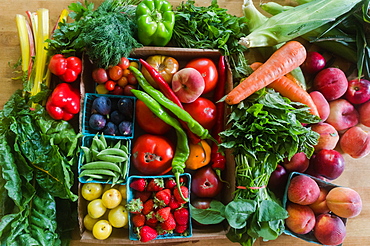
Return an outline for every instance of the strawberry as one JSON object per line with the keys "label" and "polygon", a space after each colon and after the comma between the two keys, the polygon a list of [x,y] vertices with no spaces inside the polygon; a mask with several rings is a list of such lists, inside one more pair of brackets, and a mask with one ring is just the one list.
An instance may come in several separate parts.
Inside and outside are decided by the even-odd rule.
{"label": "strawberry", "polygon": [[171,190],[169,189],[164,189],[160,191],[158,191],[155,195],[155,203],[156,203],[158,207],[164,207],[168,205],[170,201],[171,195]]}
{"label": "strawberry", "polygon": [[180,188],[180,190],[179,189],[174,189],[173,194],[176,200],[182,204],[186,203],[187,201],[184,200],[181,196],[180,192],[181,189],[181,192],[185,198],[188,198],[189,194],[188,188],[185,186],[181,185]]}
{"label": "strawberry", "polygon": [[145,191],[141,191],[143,192],[138,191],[136,192],[135,193],[135,198],[139,198],[144,202],[145,202],[151,197],[152,193],[153,192]]}
{"label": "strawberry", "polygon": [[172,210],[174,210],[179,208],[183,205],[177,201],[174,196],[171,196],[171,197],[170,201],[168,205],[171,209]]}
{"label": "strawberry", "polygon": [[147,200],[143,205],[143,208],[142,213],[145,215],[149,214],[150,212],[154,210],[154,200],[152,199]]}
{"label": "strawberry", "polygon": [[172,189],[176,186],[176,182],[175,179],[171,178],[167,178],[169,179],[166,179],[165,184],[165,188],[173,190]]}
{"label": "strawberry", "polygon": [[181,234],[184,234],[186,231],[188,227],[188,225],[181,225],[177,224],[174,230],[174,232]]}
{"label": "strawberry", "polygon": [[137,214],[135,214],[132,218],[132,222],[135,227],[140,227],[144,225],[145,225],[146,220],[145,215],[144,215],[141,213]]}
{"label": "strawberry", "polygon": [[138,234],[139,236],[139,240],[142,242],[147,242],[156,238],[158,235],[157,231],[151,227],[146,225],[145,225],[139,229],[139,233]]}
{"label": "strawberry", "polygon": [[171,208],[169,207],[163,207],[165,208],[160,208],[156,213],[156,217],[158,220],[158,221],[162,222],[167,220],[171,211]]}
{"label": "strawberry", "polygon": [[147,222],[150,224],[154,224],[158,222],[158,219],[156,217],[156,213],[153,211],[152,211],[146,215]]}
{"label": "strawberry", "polygon": [[143,201],[142,203],[141,199],[133,199],[128,203],[127,202],[126,207],[129,212],[133,214],[138,214],[142,212],[143,208]]}
{"label": "strawberry", "polygon": [[180,225],[186,225],[188,224],[189,216],[189,210],[187,208],[183,207],[182,208],[176,209],[173,214],[175,219],[176,223]]}
{"label": "strawberry", "polygon": [[146,189],[147,185],[147,181],[143,178],[139,178],[134,180],[130,183],[130,188],[131,188],[137,191],[144,191]]}
{"label": "strawberry", "polygon": [[163,178],[154,178],[150,180],[147,186],[147,191],[159,191],[164,189],[164,187],[165,187]]}
{"label": "strawberry", "polygon": [[[149,226],[156,229],[157,231],[158,221],[157,219],[156,221],[152,223],[152,221],[146,220],[145,225]],[[157,233],[159,234],[158,230]]]}
{"label": "strawberry", "polygon": [[171,214],[173,213],[170,213],[168,219],[165,221],[160,223],[162,229],[166,231],[168,233],[172,233],[173,231],[176,227],[176,222],[173,215]]}

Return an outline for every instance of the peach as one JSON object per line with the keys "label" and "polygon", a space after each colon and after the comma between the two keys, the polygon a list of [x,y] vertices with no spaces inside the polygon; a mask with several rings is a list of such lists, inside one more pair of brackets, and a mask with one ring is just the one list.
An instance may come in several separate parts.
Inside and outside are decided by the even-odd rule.
{"label": "peach", "polygon": [[320,118],[324,121],[328,118],[330,111],[330,107],[328,102],[321,92],[317,91],[313,91],[309,93],[316,106],[319,113]]}
{"label": "peach", "polygon": [[286,209],[288,213],[289,217],[285,220],[286,226],[293,232],[297,234],[306,234],[310,232],[314,227],[315,223],[315,216],[311,208],[307,206],[293,203],[289,203]]}
{"label": "peach", "polygon": [[326,197],[327,203],[328,208],[335,214],[341,217],[346,218],[351,218],[359,215],[362,209],[362,201],[360,195],[354,190],[350,188],[344,187],[335,187],[329,191]]}
{"label": "peach", "polygon": [[328,214],[321,214],[316,217],[316,222],[314,228],[314,235],[319,242],[324,245],[337,245],[342,244],[346,235],[346,228],[344,223],[341,218],[338,217],[334,215]]}
{"label": "peach", "polygon": [[359,119],[360,123],[368,127],[370,127],[370,100],[360,106],[358,110],[359,114]]}
{"label": "peach", "polygon": [[339,142],[341,148],[343,152],[350,155],[351,157],[356,159],[361,158],[367,156],[370,152],[370,133],[365,131],[361,127],[357,126],[354,126],[347,130],[342,136]]}
{"label": "peach", "polygon": [[314,79],[313,84],[314,89],[320,91],[327,100],[330,101],[337,99],[344,95],[347,90],[348,86],[348,81],[345,74],[342,70],[338,68],[330,67],[331,68],[326,68],[322,70],[316,75]]}
{"label": "peach", "polygon": [[174,92],[179,99],[183,103],[189,103],[193,102],[203,93],[205,86],[205,82],[203,77],[199,71],[193,68],[183,68],[175,73],[172,79],[171,85]]}
{"label": "peach", "polygon": [[337,131],[341,131],[349,128],[358,124],[359,120],[359,114],[355,107],[348,101],[345,99],[339,99],[329,102],[330,109],[330,113],[326,121],[328,123],[332,125]]}
{"label": "peach", "polygon": [[309,205],[308,206],[312,209],[315,214],[319,214],[326,213],[330,212],[330,211],[326,203],[326,197],[328,193],[328,190],[322,187],[320,187],[320,194],[317,200],[313,203]]}
{"label": "peach", "polygon": [[334,149],[336,146],[339,140],[339,136],[338,131],[330,124],[325,122],[321,122],[311,126],[311,129],[316,132],[319,133],[320,137],[319,136],[318,144],[314,146],[316,152],[322,149]]}
{"label": "peach", "polygon": [[292,178],[290,182],[288,187],[287,194],[289,201],[290,201],[297,204],[304,205],[308,205],[314,203],[318,198],[320,194],[320,190],[318,185],[315,180],[314,180],[310,177],[306,175],[297,175]]}
{"label": "peach", "polygon": [[292,171],[299,172],[303,173],[302,172],[306,171],[309,165],[309,160],[304,152],[298,152],[289,160],[285,160],[282,164],[287,171],[290,172],[294,172]]}

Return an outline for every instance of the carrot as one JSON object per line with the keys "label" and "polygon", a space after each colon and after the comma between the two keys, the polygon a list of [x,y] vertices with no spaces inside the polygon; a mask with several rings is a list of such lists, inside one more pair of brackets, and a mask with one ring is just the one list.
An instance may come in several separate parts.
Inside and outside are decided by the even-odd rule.
{"label": "carrot", "polygon": [[286,74],[302,64],[306,58],[306,49],[300,42],[296,41],[289,41],[272,54],[268,60],[259,68],[237,86],[229,92],[225,99],[225,102],[230,105],[236,104],[243,100],[255,92],[265,87],[272,82]]}
{"label": "carrot", "polygon": [[[298,84],[294,81],[293,81],[286,76],[283,76],[269,84],[267,87],[272,88],[283,96],[289,98],[291,101],[298,102],[302,103],[308,106],[310,109],[311,114],[319,116],[319,114],[316,106],[310,95]],[[263,63],[257,62],[252,63],[250,66],[252,70],[256,70],[257,69],[263,65]]]}

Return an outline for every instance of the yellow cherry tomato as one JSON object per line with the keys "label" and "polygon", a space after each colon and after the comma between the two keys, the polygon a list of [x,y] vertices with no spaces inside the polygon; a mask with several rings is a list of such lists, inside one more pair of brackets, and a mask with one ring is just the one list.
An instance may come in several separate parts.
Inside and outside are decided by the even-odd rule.
{"label": "yellow cherry tomato", "polygon": [[193,170],[195,170],[207,165],[210,161],[211,157],[211,148],[209,144],[204,140],[203,140],[198,144],[189,143],[190,152],[187,161],[185,162],[186,166],[186,168]]}

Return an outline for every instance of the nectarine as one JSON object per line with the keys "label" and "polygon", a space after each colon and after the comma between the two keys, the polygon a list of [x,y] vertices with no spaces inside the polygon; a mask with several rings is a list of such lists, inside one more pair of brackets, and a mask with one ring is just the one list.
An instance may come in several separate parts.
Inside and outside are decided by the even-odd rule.
{"label": "nectarine", "polygon": [[316,223],[314,229],[314,234],[317,240],[321,243],[325,245],[337,245],[342,244],[346,235],[346,228],[344,223],[341,218],[338,217],[334,215],[328,214],[321,214],[316,217]]}
{"label": "nectarine", "polygon": [[328,101],[331,101],[339,98],[344,95],[348,87],[348,81],[345,74],[341,69],[333,67],[329,67],[331,68],[326,68],[320,71],[315,77],[313,83],[314,89],[320,91]]}
{"label": "nectarine", "polygon": [[365,131],[361,127],[357,126],[354,126],[347,130],[342,136],[339,142],[341,148],[343,152],[348,154],[353,158],[357,158],[355,159],[361,158],[367,156],[370,152],[370,133]]}
{"label": "nectarine", "polygon": [[298,175],[293,177],[290,181],[287,191],[287,195],[289,200],[290,201],[297,204],[304,205],[308,205],[314,203],[318,198],[320,194],[320,190],[318,185],[315,180],[314,180],[310,177],[306,175]]}
{"label": "nectarine", "polygon": [[329,191],[326,197],[327,203],[328,208],[335,214],[341,217],[346,218],[351,218],[359,215],[362,209],[362,200],[359,194],[354,190],[350,188],[344,187],[335,187]]}
{"label": "nectarine", "polygon": [[359,114],[355,107],[348,101],[342,98],[329,102],[330,110],[330,112],[326,122],[332,125],[337,131],[341,131],[349,128],[358,124],[359,120]]}

